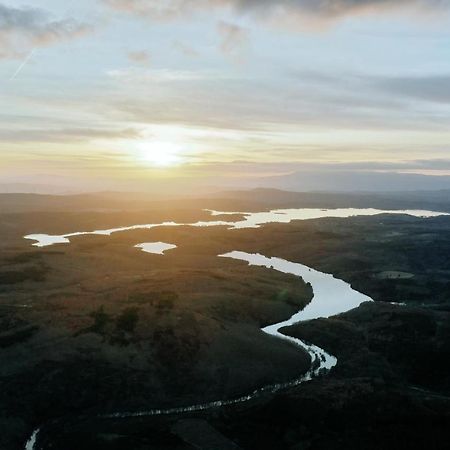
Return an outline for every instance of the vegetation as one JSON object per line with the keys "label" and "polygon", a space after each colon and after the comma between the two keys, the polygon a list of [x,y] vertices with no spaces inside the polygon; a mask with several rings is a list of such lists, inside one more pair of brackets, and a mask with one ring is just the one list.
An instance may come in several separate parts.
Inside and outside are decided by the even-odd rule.
{"label": "vegetation", "polygon": [[149,292],[135,292],[127,296],[127,302],[130,303],[143,305],[146,304],[151,305],[160,310],[163,311],[169,310],[173,308],[175,302],[179,299],[179,295],[175,292],[171,291],[151,291]]}
{"label": "vegetation", "polygon": [[[288,318],[311,300],[312,288],[296,277],[216,256],[235,249],[298,261],[344,279],[379,302],[366,305],[342,316],[303,324],[284,331],[319,345],[338,356],[338,367],[325,378],[248,404],[194,414],[242,449],[284,449],[291,450],[417,448],[446,448],[450,417],[450,391],[448,359],[450,338],[450,243],[449,218],[423,220],[403,217],[332,219],[268,225],[257,230],[227,230],[225,226],[201,229],[165,227],[99,236],[73,237],[71,245],[35,250],[21,236],[40,229],[53,233],[173,219],[187,222],[205,218],[206,214],[190,209],[183,203],[178,211],[160,210],[121,212],[48,212],[0,215],[1,251],[0,273],[8,283],[0,282],[0,449],[21,450],[32,429],[43,423],[44,448],[121,450],[139,448],[190,448],[178,434],[180,417],[140,418],[120,421],[97,418],[102,413],[176,406],[239,396],[268,383],[288,380],[308,370],[310,358],[296,347],[265,335],[259,328]],[[178,250],[164,256],[145,254],[133,248],[136,243],[151,241],[176,242]],[[384,304],[383,300],[408,302],[407,308]],[[34,270],[42,270],[42,276],[32,275]],[[260,209],[261,205],[238,205]]]}
{"label": "vegetation", "polygon": [[104,332],[105,328],[112,319],[105,311],[104,305],[102,305],[89,315],[94,319],[94,324],[86,330],[92,332],[101,334]]}
{"label": "vegetation", "polygon": [[12,331],[4,332],[0,333],[0,348],[4,348],[19,344],[24,342],[28,340],[37,332],[38,328],[37,326],[27,325],[29,326],[24,326],[18,329],[10,330]]}
{"label": "vegetation", "polygon": [[137,324],[139,318],[138,313],[139,309],[134,307],[130,307],[123,310],[116,320],[116,330],[129,333],[133,333]]}
{"label": "vegetation", "polygon": [[43,267],[29,266],[31,267],[26,267],[20,270],[4,271],[0,271],[0,285],[16,284],[21,283],[26,281],[41,282],[45,280],[46,269]]}

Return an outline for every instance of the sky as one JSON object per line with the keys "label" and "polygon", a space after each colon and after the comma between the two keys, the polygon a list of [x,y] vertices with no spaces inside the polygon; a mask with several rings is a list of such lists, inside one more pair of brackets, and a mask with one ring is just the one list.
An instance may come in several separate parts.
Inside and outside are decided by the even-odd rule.
{"label": "sky", "polygon": [[435,175],[450,175],[450,0],[66,0],[0,0],[0,183],[30,183],[81,186],[92,189],[108,189],[165,179],[211,180],[278,176],[304,170],[397,172]]}

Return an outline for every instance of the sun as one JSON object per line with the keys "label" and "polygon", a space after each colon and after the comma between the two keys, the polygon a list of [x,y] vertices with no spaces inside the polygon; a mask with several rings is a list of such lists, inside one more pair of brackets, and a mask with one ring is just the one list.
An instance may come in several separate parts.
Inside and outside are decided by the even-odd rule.
{"label": "sun", "polygon": [[145,163],[158,167],[169,167],[178,165],[182,163],[183,159],[181,155],[182,149],[181,145],[172,142],[162,141],[149,141],[138,145],[139,159]]}

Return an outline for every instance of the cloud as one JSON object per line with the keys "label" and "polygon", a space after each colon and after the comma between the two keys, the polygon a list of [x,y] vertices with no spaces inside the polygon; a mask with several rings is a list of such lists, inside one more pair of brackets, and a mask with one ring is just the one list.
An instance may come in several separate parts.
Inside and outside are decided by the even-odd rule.
{"label": "cloud", "polygon": [[72,18],[68,18],[57,20],[53,19],[47,11],[41,9],[25,7],[22,8],[12,7],[0,4],[0,58],[13,58],[22,57],[33,48],[46,46],[73,39],[84,35],[92,30],[92,27],[86,24],[78,22]]}
{"label": "cloud", "polygon": [[14,143],[21,142],[44,142],[48,143],[55,142],[59,143],[76,142],[88,142],[98,140],[133,139],[140,138],[140,132],[134,128],[115,129],[99,128],[93,128],[73,127],[71,128],[62,128],[18,129],[11,128],[5,129],[0,129],[0,139],[4,142]]}
{"label": "cloud", "polygon": [[[40,111],[46,111],[45,118],[51,112],[52,120],[45,119],[38,123],[34,117],[24,126],[25,117],[12,116],[7,127],[12,128],[20,123],[21,128],[42,129],[52,122],[52,127],[62,129],[73,127],[81,128],[86,123],[55,122],[62,108],[85,113],[88,107],[89,119],[87,127],[108,128],[110,123],[117,123],[124,127],[163,125],[186,126],[215,132],[225,147],[231,148],[240,142],[247,147],[262,149],[260,141],[246,142],[247,136],[264,141],[270,138],[270,153],[274,153],[278,147],[294,153],[299,142],[311,146],[315,140],[321,142],[333,133],[354,143],[367,132],[364,147],[395,147],[400,142],[410,142],[425,152],[430,148],[443,145],[443,136],[450,133],[450,106],[438,99],[433,103],[418,97],[426,95],[415,88],[413,97],[411,92],[396,91],[392,77],[362,73],[331,71],[281,71],[276,77],[263,73],[250,77],[245,70],[231,73],[211,69],[195,70],[153,69],[131,67],[108,71],[100,89],[96,93],[50,98],[42,96],[34,106]],[[276,134],[292,133],[295,138],[277,140]],[[411,135],[422,133],[428,140],[412,140]],[[432,82],[433,77],[424,77],[421,83]],[[305,133],[316,136],[305,142]],[[0,121],[6,122],[5,111],[0,117]],[[311,148],[311,153],[318,152],[323,150]],[[409,79],[407,72],[400,79]],[[279,155],[281,161],[287,155]],[[339,139],[332,137],[330,143]],[[26,98],[25,107],[30,103]],[[97,118],[93,123],[92,114]],[[97,122],[102,126],[92,126]]]}
{"label": "cloud", "polygon": [[[328,18],[335,18],[363,12],[373,12],[384,11],[388,9],[406,8],[419,9],[428,9],[448,7],[448,3],[440,0],[283,0],[279,1],[267,0],[229,0],[235,8],[245,11],[256,11],[265,13],[280,14],[303,13]],[[220,0],[216,1],[220,4]]]}
{"label": "cloud", "polygon": [[392,77],[379,80],[376,84],[382,89],[395,94],[435,103],[450,104],[450,75],[446,74],[444,75],[418,76],[412,77]]}
{"label": "cloud", "polygon": [[214,72],[203,71],[199,72],[186,70],[156,69],[151,69],[145,70],[133,68],[127,68],[125,69],[116,69],[107,71],[106,74],[109,78],[120,81],[124,83],[136,83],[140,84],[147,83],[179,83],[207,80],[219,76]]}
{"label": "cloud", "polygon": [[191,165],[193,170],[203,170],[206,168],[209,173],[214,175],[222,173],[230,173],[251,174],[255,176],[263,176],[269,173],[277,175],[289,174],[303,172],[344,172],[348,173],[357,172],[396,172],[398,173],[406,171],[420,173],[436,170],[450,170],[450,159],[429,159],[389,161],[390,160],[375,161],[371,160],[354,162],[298,162],[289,159],[289,155],[285,155],[284,162],[257,162],[248,160],[225,162],[209,162],[198,165]]}
{"label": "cloud", "polygon": [[248,42],[248,32],[246,29],[234,24],[224,21],[220,21],[217,26],[218,32],[221,38],[220,49],[223,54],[234,57],[239,57],[241,52]]}
{"label": "cloud", "polygon": [[214,2],[210,2],[208,0],[170,0],[166,1],[156,0],[104,0],[104,2],[112,8],[119,11],[123,11],[159,20],[168,19],[182,16],[190,12],[200,8],[207,7],[209,2],[210,3],[212,7]]}
{"label": "cloud", "polygon": [[194,57],[198,57],[200,54],[195,48],[190,45],[179,40],[175,40],[172,45],[173,45],[173,48],[184,56],[193,58]]}
{"label": "cloud", "polygon": [[313,20],[327,21],[351,15],[365,13],[377,13],[392,10],[441,11],[450,10],[449,1],[437,0],[276,0],[168,0],[163,2],[159,0],[104,0],[109,6],[117,10],[124,11],[157,20],[164,20],[177,18],[200,11],[228,8],[243,14],[252,14],[264,20],[279,20],[291,22]]}
{"label": "cloud", "polygon": [[127,54],[129,60],[132,62],[145,65],[149,63],[150,61],[150,55],[148,52],[144,51],[132,51]]}

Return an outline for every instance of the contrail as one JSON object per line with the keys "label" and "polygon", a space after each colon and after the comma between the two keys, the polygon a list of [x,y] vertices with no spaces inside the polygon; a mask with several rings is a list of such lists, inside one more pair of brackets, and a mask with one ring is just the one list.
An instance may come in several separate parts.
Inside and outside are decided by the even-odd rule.
{"label": "contrail", "polygon": [[10,81],[14,80],[28,62],[33,55],[35,51],[34,49],[33,49],[24,60],[20,66],[18,68],[15,73],[11,76]]}
{"label": "contrail", "polygon": [[[18,68],[14,74],[10,77],[9,81],[13,81],[25,66],[29,61],[35,52],[35,49],[32,49],[30,52],[19,67]],[[72,3],[73,5],[74,1],[71,1],[68,6],[64,14],[67,15],[71,9]]]}

